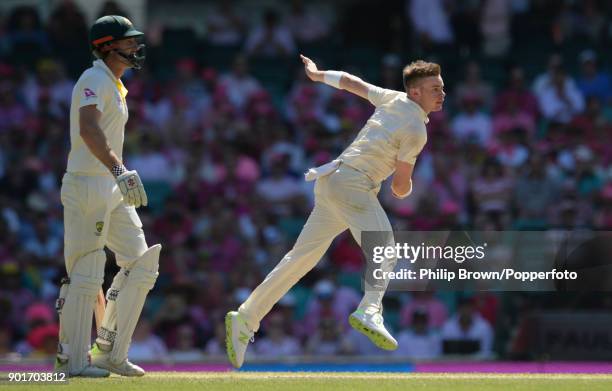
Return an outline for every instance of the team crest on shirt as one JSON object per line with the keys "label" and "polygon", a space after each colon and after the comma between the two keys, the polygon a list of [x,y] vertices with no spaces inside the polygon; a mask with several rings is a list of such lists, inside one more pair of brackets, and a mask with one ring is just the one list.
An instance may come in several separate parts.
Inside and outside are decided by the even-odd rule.
{"label": "team crest on shirt", "polygon": [[97,96],[96,95],[95,92],[88,88],[84,88],[84,95],[86,99],[92,98]]}
{"label": "team crest on shirt", "polygon": [[99,221],[95,223],[96,231],[96,236],[101,236],[102,231],[104,226],[104,222],[103,221]]}

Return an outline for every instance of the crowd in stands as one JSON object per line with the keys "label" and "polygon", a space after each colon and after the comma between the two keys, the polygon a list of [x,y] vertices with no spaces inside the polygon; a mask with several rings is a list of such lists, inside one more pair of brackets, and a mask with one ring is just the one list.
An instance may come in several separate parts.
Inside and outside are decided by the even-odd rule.
{"label": "crowd in stands", "polygon": [[[401,67],[417,58],[439,60],[447,88],[446,109],[429,117],[427,145],[418,160],[413,180],[413,193],[407,200],[395,200],[384,183],[379,196],[395,230],[471,229],[476,230],[612,229],[612,89],[608,54],[601,50],[611,39],[610,6],[601,1],[530,1],[490,0],[463,2],[436,0],[389,1],[389,6],[373,10],[369,2],[353,1],[333,7],[311,7],[297,0],[276,9],[258,9],[257,18],[242,13],[238,2],[219,1],[203,19],[207,30],[198,40],[198,53],[173,52],[165,40],[173,36],[169,30],[147,30],[151,55],[145,69],[125,75],[129,113],[123,157],[128,168],[138,170],[149,195],[149,207],[139,210],[148,243],[163,243],[159,279],[148,299],[131,348],[131,360],[192,361],[224,354],[223,314],[241,302],[293,245],[313,205],[313,184],[302,180],[305,169],[332,160],[347,146],[374,110],[366,100],[306,79],[296,54],[312,55],[322,68],[332,67],[352,72],[379,86],[401,90]],[[60,1],[45,21],[35,7],[16,7],[0,17],[0,358],[47,357],[55,353],[58,325],[53,306],[64,271],[62,211],[59,192],[69,149],[69,108],[74,80],[91,62],[86,40],[89,22],[72,0]],[[347,317],[360,300],[363,253],[348,232],[336,239],[323,259],[269,314],[249,354],[256,356],[386,354],[433,360],[448,352],[469,350],[471,358],[511,357],[522,313],[545,306],[579,305],[580,301],[557,300],[555,295],[390,292],[385,302],[385,318],[399,339],[400,349],[392,354],[380,351],[348,326]],[[112,253],[108,252],[105,289],[117,270]],[[112,1],[100,13],[129,14]],[[216,65],[224,48],[232,48],[225,66]],[[375,57],[347,56],[368,49],[382,55]],[[610,301],[604,293],[591,307],[598,308]],[[478,341],[475,346],[452,347],[460,340]],[[285,71],[280,73],[274,64],[282,62]],[[176,56],[170,64],[164,54]]]}

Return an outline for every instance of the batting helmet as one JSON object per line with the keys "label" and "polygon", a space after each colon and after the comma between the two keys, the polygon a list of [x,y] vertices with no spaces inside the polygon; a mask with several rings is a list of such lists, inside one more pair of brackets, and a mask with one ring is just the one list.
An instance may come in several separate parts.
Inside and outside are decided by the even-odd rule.
{"label": "batting helmet", "polygon": [[[99,50],[102,45],[123,39],[141,37],[145,34],[136,30],[131,22],[126,17],[115,15],[108,15],[100,18],[95,21],[90,30],[89,39],[91,46],[93,50]],[[139,69],[141,68],[145,58],[144,53],[145,44],[140,44],[138,48],[138,52],[128,55],[117,51],[117,53],[127,60],[134,68]]]}

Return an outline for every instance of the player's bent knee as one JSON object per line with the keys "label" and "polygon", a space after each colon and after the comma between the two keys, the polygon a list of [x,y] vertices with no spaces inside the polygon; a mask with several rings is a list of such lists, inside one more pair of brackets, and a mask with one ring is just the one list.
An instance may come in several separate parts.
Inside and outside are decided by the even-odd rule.
{"label": "player's bent knee", "polygon": [[70,287],[69,294],[82,295],[87,296],[96,297],[102,284],[102,279],[98,278],[94,278],[77,274],[74,274],[70,279]]}
{"label": "player's bent knee", "polygon": [[103,250],[98,250],[85,255],[77,260],[69,276],[69,292],[75,294],[80,294],[88,296],[97,296],[99,290],[102,285],[104,276],[104,268],[106,259],[106,255]]}

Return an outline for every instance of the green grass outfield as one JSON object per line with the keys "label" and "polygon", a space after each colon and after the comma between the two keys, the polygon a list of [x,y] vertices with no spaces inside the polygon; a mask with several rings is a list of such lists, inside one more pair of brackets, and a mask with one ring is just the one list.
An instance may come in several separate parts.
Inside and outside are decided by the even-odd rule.
{"label": "green grass outfield", "polygon": [[160,391],[167,390],[239,390],[243,391],[270,390],[335,390],[366,390],[370,391],[395,390],[433,390],[456,391],[512,390],[523,391],[535,390],[570,391],[586,390],[590,391],[605,390],[612,390],[612,375],[546,374],[430,374],[377,373],[307,372],[287,373],[263,372],[151,372],[141,378],[126,378],[113,375],[109,378],[101,379],[71,379],[67,385],[31,384],[14,384],[0,383],[0,389],[13,390],[83,390],[87,391],[132,390]]}

